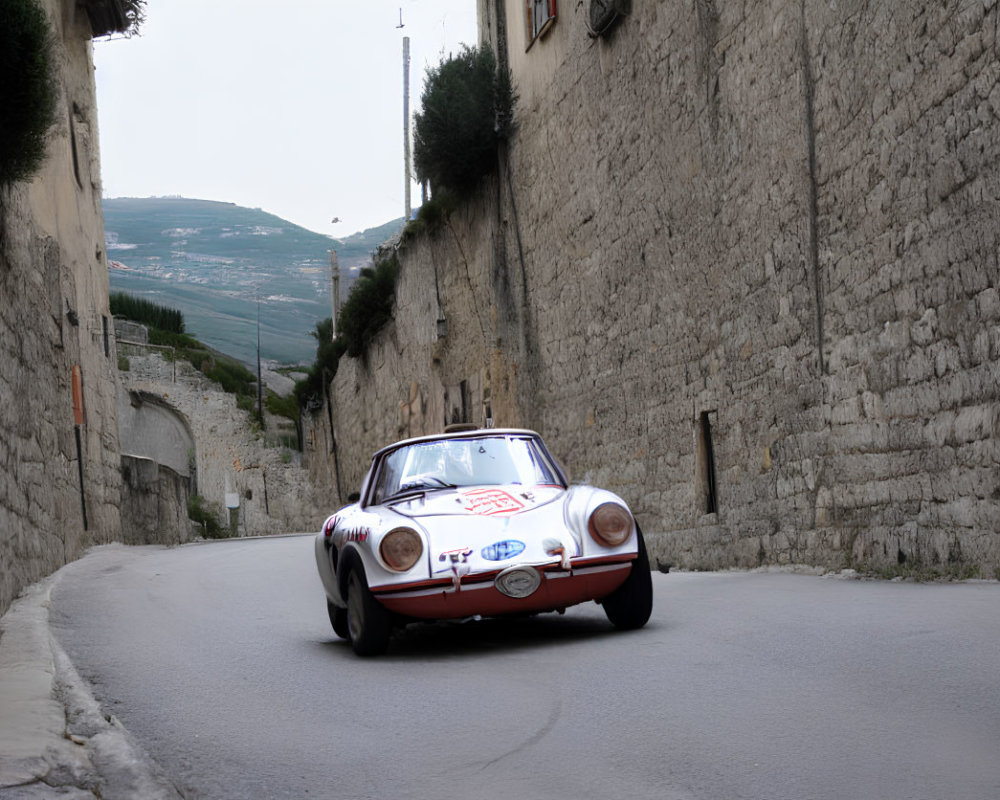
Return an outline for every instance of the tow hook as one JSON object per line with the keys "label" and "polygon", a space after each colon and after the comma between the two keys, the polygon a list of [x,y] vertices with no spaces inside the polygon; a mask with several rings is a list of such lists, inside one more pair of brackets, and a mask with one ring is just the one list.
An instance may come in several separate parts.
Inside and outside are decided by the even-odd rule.
{"label": "tow hook", "polygon": [[552,538],[548,538],[543,541],[543,546],[547,555],[553,556],[560,555],[560,564],[561,568],[567,571],[571,571],[571,563],[569,550],[562,541]]}
{"label": "tow hook", "polygon": [[462,578],[469,573],[470,567],[467,562],[468,557],[472,552],[471,548],[465,547],[443,552],[439,556],[439,561],[450,561],[452,576],[452,580],[455,591],[460,591]]}

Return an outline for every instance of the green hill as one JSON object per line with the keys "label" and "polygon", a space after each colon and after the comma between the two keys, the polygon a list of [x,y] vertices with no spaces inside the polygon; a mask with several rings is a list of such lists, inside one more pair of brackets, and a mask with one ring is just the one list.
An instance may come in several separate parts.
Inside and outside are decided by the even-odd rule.
{"label": "green hill", "polygon": [[219,202],[180,198],[118,198],[103,200],[111,290],[132,294],[182,311],[188,332],[208,345],[251,365],[256,359],[258,301],[259,301],[261,357],[283,363],[310,363],[315,355],[315,341],[310,334],[317,322],[331,315],[331,281],[328,251],[336,249],[341,270],[341,294],[343,299],[360,268],[369,263],[373,249],[402,230],[402,218],[339,240],[312,232],[264,211]]}

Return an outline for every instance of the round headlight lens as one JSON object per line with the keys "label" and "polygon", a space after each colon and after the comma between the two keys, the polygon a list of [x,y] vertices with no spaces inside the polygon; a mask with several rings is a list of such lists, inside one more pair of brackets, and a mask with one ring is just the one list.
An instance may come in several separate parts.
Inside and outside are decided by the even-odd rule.
{"label": "round headlight lens", "polygon": [[624,543],[631,534],[633,523],[632,515],[621,505],[611,502],[606,502],[597,507],[591,515],[588,524],[590,535],[600,544],[610,547],[616,547]]}
{"label": "round headlight lens", "polygon": [[380,542],[379,551],[381,558],[390,569],[401,572],[408,570],[416,563],[423,553],[423,546],[421,538],[414,530],[407,528],[396,528],[385,535]]}

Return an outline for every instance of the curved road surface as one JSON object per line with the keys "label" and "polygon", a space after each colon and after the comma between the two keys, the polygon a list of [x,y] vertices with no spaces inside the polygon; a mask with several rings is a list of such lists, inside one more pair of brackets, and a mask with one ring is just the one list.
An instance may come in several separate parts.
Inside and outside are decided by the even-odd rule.
{"label": "curved road surface", "polygon": [[53,595],[52,630],[96,695],[190,798],[626,798],[730,800],[996,800],[1000,795],[1000,585],[994,582],[924,585],[770,573],[654,574],[655,610],[648,627],[633,633],[614,633],[595,604],[521,621],[410,627],[382,659],[360,660],[330,630],[309,536],[199,543],[175,548],[107,546],[64,568]]}

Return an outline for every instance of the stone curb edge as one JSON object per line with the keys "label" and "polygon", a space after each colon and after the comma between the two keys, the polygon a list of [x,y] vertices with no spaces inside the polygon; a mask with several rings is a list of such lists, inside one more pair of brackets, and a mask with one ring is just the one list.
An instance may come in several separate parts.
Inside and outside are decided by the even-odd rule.
{"label": "stone curb edge", "polygon": [[0,619],[0,797],[4,800],[32,800],[49,797],[77,799],[98,797],[108,800],[141,797],[153,800],[177,800],[182,794],[112,715],[106,714],[49,629],[50,597],[62,570],[27,588]]}

